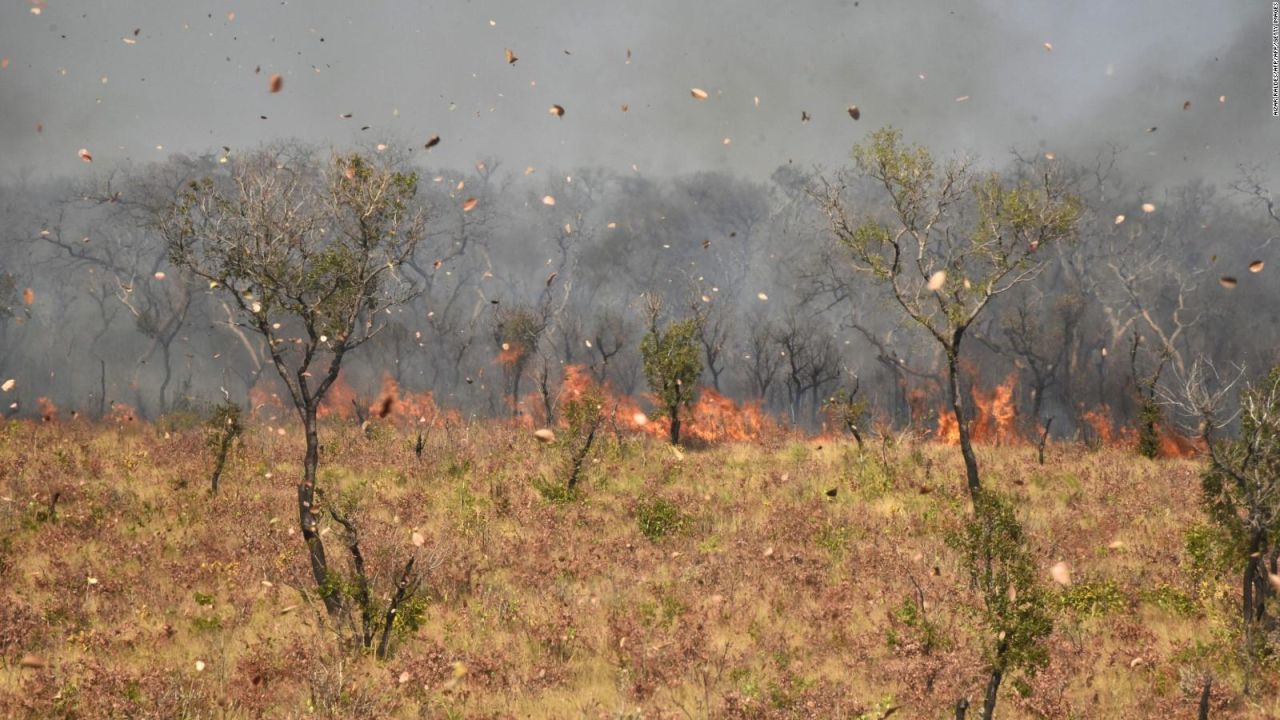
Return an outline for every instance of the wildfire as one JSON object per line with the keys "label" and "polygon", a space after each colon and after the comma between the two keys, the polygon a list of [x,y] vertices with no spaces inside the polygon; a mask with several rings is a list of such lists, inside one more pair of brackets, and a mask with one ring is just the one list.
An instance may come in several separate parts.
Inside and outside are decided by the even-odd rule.
{"label": "wildfire", "polygon": [[[971,440],[976,443],[1007,444],[1021,442],[1015,427],[1016,414],[1013,401],[1016,373],[1011,373],[1004,381],[987,393],[975,386],[971,388],[975,417],[969,428]],[[944,405],[937,412],[936,440],[949,445],[958,445],[960,429],[953,412]]]}
{"label": "wildfire", "polygon": [[[692,407],[682,411],[682,437],[705,444],[759,440],[780,429],[762,410],[758,403],[750,402],[739,404],[710,388],[702,388]],[[670,421],[666,418],[650,418],[635,399],[615,392],[607,385],[602,386],[595,382],[588,369],[580,365],[567,365],[561,388],[561,402],[579,397],[592,388],[597,388],[604,399],[602,404],[606,417],[621,430],[663,438],[669,437]],[[530,399],[526,404],[532,408],[539,405]]]}
{"label": "wildfire", "polygon": [[431,392],[415,393],[404,393],[397,382],[389,373],[384,373],[382,384],[378,397],[370,407],[369,417],[380,419],[399,425],[428,425],[434,427],[439,427],[446,423],[461,422],[456,411],[442,411],[437,405]]}
{"label": "wildfire", "polygon": [[134,408],[124,403],[113,400],[110,404],[110,410],[108,417],[110,421],[119,424],[125,424],[134,422],[137,417]]}
{"label": "wildfire", "polygon": [[328,390],[323,400],[317,409],[317,417],[322,419],[332,417],[343,419],[354,419],[358,403],[356,393],[345,380],[343,375],[339,374]]}
{"label": "wildfire", "polygon": [[48,398],[43,396],[37,398],[37,402],[43,422],[57,422],[59,410],[55,404]]}

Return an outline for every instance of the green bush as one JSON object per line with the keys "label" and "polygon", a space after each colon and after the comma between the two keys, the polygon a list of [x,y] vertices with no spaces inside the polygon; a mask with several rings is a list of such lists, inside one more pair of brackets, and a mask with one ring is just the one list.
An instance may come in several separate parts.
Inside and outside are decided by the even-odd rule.
{"label": "green bush", "polygon": [[1060,606],[1084,617],[1100,617],[1125,607],[1127,599],[1117,584],[1111,580],[1076,583],[1066,588],[1057,598]]}
{"label": "green bush", "polygon": [[649,539],[654,542],[667,535],[678,532],[685,526],[686,518],[677,506],[669,501],[661,498],[656,498],[650,501],[641,502],[636,511],[638,521],[641,532]]}

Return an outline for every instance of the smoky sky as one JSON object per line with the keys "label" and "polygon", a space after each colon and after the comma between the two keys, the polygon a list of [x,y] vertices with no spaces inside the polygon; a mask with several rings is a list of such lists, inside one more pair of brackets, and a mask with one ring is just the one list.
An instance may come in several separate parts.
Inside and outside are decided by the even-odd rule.
{"label": "smoky sky", "polygon": [[[1109,142],[1124,147],[1127,170],[1156,184],[1197,176],[1228,183],[1239,164],[1266,165],[1274,158],[1270,94],[1270,5],[1255,1],[1047,2],[684,0],[533,2],[308,1],[219,3],[127,0],[50,0],[34,15],[28,0],[6,0],[0,11],[0,126],[0,168],[3,177],[86,175],[124,161],[143,162],[171,154],[247,148],[270,139],[293,137],[336,147],[385,143],[421,149],[432,134],[443,139],[424,162],[464,168],[481,158],[497,158],[509,170],[594,166],[659,175],[714,169],[762,179],[781,164],[834,166],[846,162],[851,145],[887,123],[942,153],[966,152],[1000,163],[1010,147],[1086,159]],[[277,72],[285,78],[282,93],[268,93],[268,77]],[[95,156],[91,167],[76,157],[82,146]],[[845,110],[858,104],[863,118],[855,123]],[[562,119],[547,113],[553,103],[567,108]],[[689,96],[695,86],[710,94],[704,102]],[[519,58],[513,67],[504,61],[506,47]]]}

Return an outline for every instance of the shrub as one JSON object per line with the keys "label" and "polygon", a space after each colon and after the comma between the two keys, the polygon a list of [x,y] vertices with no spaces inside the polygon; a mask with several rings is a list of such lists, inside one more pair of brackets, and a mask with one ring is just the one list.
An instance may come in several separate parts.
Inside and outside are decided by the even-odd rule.
{"label": "shrub", "polygon": [[656,498],[652,500],[641,502],[636,511],[638,521],[641,532],[649,539],[655,542],[667,535],[678,532],[684,528],[686,522],[686,518],[677,506],[669,501],[661,498]]}

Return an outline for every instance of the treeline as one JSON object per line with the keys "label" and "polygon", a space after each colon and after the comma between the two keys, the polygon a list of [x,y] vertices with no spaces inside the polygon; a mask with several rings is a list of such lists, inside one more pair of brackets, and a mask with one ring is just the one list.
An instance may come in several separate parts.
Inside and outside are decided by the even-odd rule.
{"label": "treeline", "polygon": [[[828,193],[839,192],[844,213],[871,221],[893,215],[896,203],[863,171],[780,168],[764,183],[713,171],[664,179],[595,169],[514,168],[487,158],[465,171],[426,167],[420,154],[368,147],[364,152],[418,174],[413,208],[425,217],[425,234],[399,271],[417,292],[385,314],[385,325],[343,362],[343,382],[371,402],[385,376],[466,416],[553,415],[566,366],[580,366],[622,395],[647,393],[640,348],[647,321],[641,296],[659,297],[666,320],[695,319],[703,385],[739,401],[757,401],[779,419],[810,429],[829,421],[830,398],[859,394],[871,422],[931,428],[947,405],[947,357],[924,328],[903,316],[889,287],[857,271],[849,245],[833,230]],[[1262,370],[1274,364],[1280,331],[1280,283],[1269,282],[1273,237],[1280,228],[1268,188],[1246,172],[1219,187],[1205,180],[1167,189],[1125,177],[1123,151],[1109,148],[1091,159],[1014,156],[995,171],[1008,184],[1050,177],[1080,204],[1069,238],[1035,251],[1036,276],[1010,289],[969,328],[960,374],[965,395],[979,400],[1004,383],[1022,434],[1035,436],[1051,416],[1056,436],[1097,435],[1107,423],[1136,424],[1158,380],[1185,373],[1195,357]],[[251,389],[281,391],[261,336],[243,328],[225,295],[172,264],[159,219],[194,179],[228,180],[242,155],[228,151],[113,169],[83,181],[11,182],[0,196],[0,381],[14,380],[2,398],[7,415],[40,413],[40,397],[68,412],[102,416],[126,406],[145,418],[227,396],[247,407]],[[332,164],[328,150],[282,143],[292,163],[318,171]],[[960,233],[981,208],[955,207],[946,220]]]}

